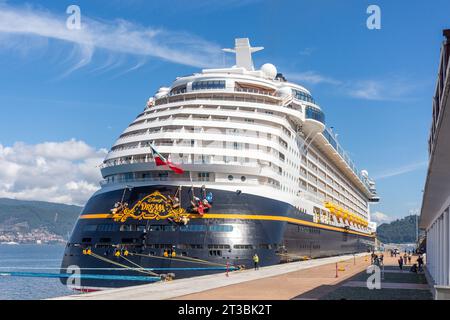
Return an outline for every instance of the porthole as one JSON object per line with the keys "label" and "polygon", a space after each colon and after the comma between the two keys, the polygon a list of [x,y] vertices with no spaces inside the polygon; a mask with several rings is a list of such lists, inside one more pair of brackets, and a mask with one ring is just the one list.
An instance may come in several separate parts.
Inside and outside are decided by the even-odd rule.
{"label": "porthole", "polygon": [[229,175],[228,178],[229,181],[231,181],[235,178],[231,175]]}
{"label": "porthole", "polygon": [[246,177],[245,176],[241,176],[241,181],[244,182],[246,181]]}

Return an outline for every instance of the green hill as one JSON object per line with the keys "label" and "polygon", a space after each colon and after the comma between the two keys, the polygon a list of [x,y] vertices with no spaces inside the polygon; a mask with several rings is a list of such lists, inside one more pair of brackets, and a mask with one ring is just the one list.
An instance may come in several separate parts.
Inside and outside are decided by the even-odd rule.
{"label": "green hill", "polygon": [[416,219],[419,218],[415,215],[411,215],[401,219],[399,219],[387,224],[388,223],[381,224],[377,229],[377,235],[379,240],[384,243],[412,243],[416,241]]}
{"label": "green hill", "polygon": [[0,198],[0,231],[17,230],[28,230],[45,227],[49,232],[60,235],[64,237],[71,231],[82,208],[78,206],[38,201],[28,201]]}

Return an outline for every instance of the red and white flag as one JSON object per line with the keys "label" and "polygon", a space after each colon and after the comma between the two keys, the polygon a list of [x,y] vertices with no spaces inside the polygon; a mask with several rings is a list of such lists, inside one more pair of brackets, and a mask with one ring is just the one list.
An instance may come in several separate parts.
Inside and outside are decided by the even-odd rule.
{"label": "red and white flag", "polygon": [[172,163],[169,155],[169,159],[167,159],[163,156],[151,145],[150,146],[153,158],[155,162],[156,166],[161,166],[166,165],[173,171],[177,174],[183,174],[184,170],[180,167]]}

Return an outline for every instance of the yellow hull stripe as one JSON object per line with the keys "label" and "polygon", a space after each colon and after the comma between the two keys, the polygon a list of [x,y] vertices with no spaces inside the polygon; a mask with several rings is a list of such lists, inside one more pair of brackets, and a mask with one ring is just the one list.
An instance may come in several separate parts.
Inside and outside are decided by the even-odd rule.
{"label": "yellow hull stripe", "polygon": [[[202,216],[195,215],[190,218],[216,219],[231,219],[254,220],[258,220],[281,221],[288,222],[300,225],[308,226],[323,229],[341,232],[375,238],[375,236],[351,230],[346,230],[343,228],[326,225],[302,220],[283,216],[263,215],[234,214],[205,214]],[[86,214],[80,216],[80,219],[103,219],[110,218],[113,216],[110,214]]]}

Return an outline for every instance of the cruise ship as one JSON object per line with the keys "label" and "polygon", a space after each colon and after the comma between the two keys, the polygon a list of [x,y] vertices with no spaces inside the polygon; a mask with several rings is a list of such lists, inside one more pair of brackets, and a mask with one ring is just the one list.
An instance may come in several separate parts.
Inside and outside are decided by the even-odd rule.
{"label": "cruise ship", "polygon": [[370,204],[379,201],[374,181],[370,179],[366,170],[359,171],[337,140],[335,133],[326,126],[324,112],[307,89],[286,79],[273,64],[266,63],[256,70],[251,55],[264,48],[251,46],[248,38],[235,39],[235,47],[223,51],[235,53],[236,63],[231,67],[210,69],[178,78],[168,87],[162,87],[147,102],[144,109],[119,137],[107,155],[101,167],[102,176],[101,187],[88,201],[78,219],[64,253],[61,272],[66,273],[69,267],[78,266],[83,276],[78,286],[85,291],[140,284],[155,278],[181,278],[230,271],[252,267],[254,254],[258,255],[261,266],[335,255],[363,252],[374,249],[376,225],[370,219]]}

